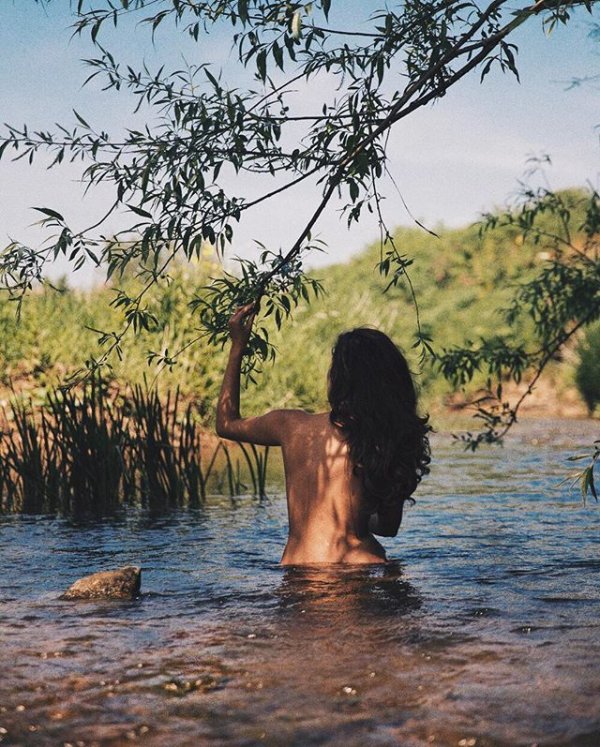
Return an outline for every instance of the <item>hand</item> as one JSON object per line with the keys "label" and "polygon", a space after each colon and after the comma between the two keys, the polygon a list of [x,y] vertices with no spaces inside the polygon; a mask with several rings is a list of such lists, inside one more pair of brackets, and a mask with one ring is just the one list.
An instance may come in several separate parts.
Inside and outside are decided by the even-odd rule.
{"label": "hand", "polygon": [[238,308],[229,320],[228,324],[231,338],[234,345],[244,347],[248,341],[251,331],[253,322],[257,312],[258,306],[256,302],[252,302]]}

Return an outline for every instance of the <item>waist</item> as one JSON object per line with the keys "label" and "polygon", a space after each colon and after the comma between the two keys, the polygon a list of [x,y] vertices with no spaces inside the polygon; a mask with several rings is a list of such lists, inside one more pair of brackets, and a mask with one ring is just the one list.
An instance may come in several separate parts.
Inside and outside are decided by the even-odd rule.
{"label": "waist", "polygon": [[306,536],[290,535],[281,560],[281,565],[293,565],[335,563],[359,564],[364,563],[380,563],[386,561],[386,553],[381,544],[370,533],[361,538],[354,535],[328,536],[310,535]]}

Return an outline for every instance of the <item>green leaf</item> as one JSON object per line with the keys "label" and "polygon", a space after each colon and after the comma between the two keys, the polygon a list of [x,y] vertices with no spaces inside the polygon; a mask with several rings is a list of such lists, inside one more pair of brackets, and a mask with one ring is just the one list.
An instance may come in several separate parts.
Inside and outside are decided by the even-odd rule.
{"label": "green leaf", "polygon": [[127,204],[127,207],[133,212],[142,217],[150,218],[151,219],[153,218],[152,214],[145,210],[137,206],[131,204]]}
{"label": "green leaf", "polygon": [[274,58],[276,63],[278,67],[282,70],[284,69],[283,52],[280,46],[274,41],[272,49]]}
{"label": "green leaf", "polygon": [[64,217],[58,212],[48,208],[38,207],[33,207],[33,209],[59,221],[64,222]]}
{"label": "green leaf", "polygon": [[266,52],[263,48],[257,55],[256,60],[257,69],[261,80],[265,81],[267,76],[267,67]]}
{"label": "green leaf", "polygon": [[221,86],[219,85],[218,81],[214,75],[212,74],[208,68],[204,68],[204,72],[206,76],[216,90],[219,91],[221,90]]}
{"label": "green leaf", "polygon": [[248,0],[238,0],[237,11],[241,21],[244,25],[249,21],[248,12]]}
{"label": "green leaf", "polygon": [[91,129],[89,125],[78,112],[74,109],[73,108],[73,112],[80,123],[88,129]]}

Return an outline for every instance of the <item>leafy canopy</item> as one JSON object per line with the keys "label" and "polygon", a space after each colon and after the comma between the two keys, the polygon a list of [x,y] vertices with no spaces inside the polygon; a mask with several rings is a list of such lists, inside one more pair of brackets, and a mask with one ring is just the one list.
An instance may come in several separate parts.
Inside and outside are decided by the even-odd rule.
{"label": "leafy canopy", "polygon": [[[569,22],[574,7],[593,10],[596,0],[520,2],[497,0],[481,4],[468,0],[405,0],[397,3],[365,4],[369,16],[354,28],[340,1],[226,0],[73,0],[73,33],[89,36],[94,50],[86,83],[100,82],[103,88],[129,92],[150,124],[115,137],[74,111],[75,122],[39,132],[8,124],[0,139],[0,154],[33,160],[40,151],[52,154],[52,165],[81,159],[83,179],[90,189],[101,183],[112,185],[114,201],[108,215],[120,210],[130,218],[126,229],[111,237],[101,232],[108,214],[84,231],[71,230],[68,220],[52,207],[39,207],[44,225],[54,233],[50,242],[40,249],[11,243],[0,256],[0,281],[18,301],[43,276],[45,264],[62,253],[78,267],[87,260],[103,265],[109,278],[118,278],[132,264],[144,283],[139,293],[118,292],[113,303],[123,310],[123,328],[103,333],[104,353],[87,364],[92,370],[106,364],[128,330],[144,330],[156,323],[144,300],[151,286],[166,281],[176,257],[197,258],[208,241],[223,256],[234,242],[236,226],[245,214],[308,179],[319,185],[315,204],[297,208],[306,212],[303,227],[285,248],[264,247],[259,260],[239,261],[239,272],[221,275],[195,302],[210,340],[222,344],[227,338],[226,321],[236,303],[264,299],[262,310],[280,324],[298,303],[321,291],[318,283],[304,275],[305,256],[319,247],[310,237],[322,214],[340,200],[348,222],[358,221],[365,210],[377,214],[383,234],[379,271],[389,278],[390,286],[408,282],[411,259],[398,251],[383,218],[379,184],[388,171],[386,145],[391,128],[415,111],[443,97],[466,75],[475,74],[483,81],[493,67],[519,77],[512,34],[525,23],[536,19],[548,29]],[[539,278],[520,290],[510,314],[531,313],[540,331],[541,351],[532,354],[498,340],[443,353],[439,360],[444,373],[459,383],[474,370],[488,365],[490,375],[519,377],[531,366],[541,373],[547,361],[579,327],[597,316],[597,250],[581,249],[561,238],[554,258]],[[118,27],[136,17],[153,35],[170,22],[200,44],[210,34],[232,46],[233,87],[210,59],[176,70],[126,66],[104,43],[106,25]],[[504,222],[517,221],[531,234],[539,212],[560,208],[549,193],[528,195],[520,212],[505,215]],[[516,417],[516,410],[499,402],[500,412],[481,406],[486,431],[467,443],[498,439]],[[247,372],[273,353],[265,326],[258,325],[248,347]],[[303,95],[308,85],[322,93],[322,104],[307,112]],[[588,239],[593,242],[597,223],[597,196],[592,193]],[[416,342],[424,356],[434,354],[429,338],[419,327]],[[154,360],[170,366],[176,357],[152,353]]]}

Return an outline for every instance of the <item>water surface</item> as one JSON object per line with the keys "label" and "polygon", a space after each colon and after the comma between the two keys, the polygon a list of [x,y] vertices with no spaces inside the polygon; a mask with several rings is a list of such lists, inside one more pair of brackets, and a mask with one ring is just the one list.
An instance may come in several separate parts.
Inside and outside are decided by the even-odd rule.
{"label": "water surface", "polygon": [[[593,439],[596,423],[545,423],[523,426],[505,447],[467,455],[439,436],[431,475],[419,489],[417,505],[407,509],[399,537],[383,541],[395,562],[386,567],[281,569],[277,564],[287,535],[284,496],[276,487],[267,501],[214,499],[202,510],[158,516],[136,513],[87,525],[49,517],[0,517],[0,658],[0,739],[3,744],[44,745],[202,745],[495,745],[600,745],[600,509],[594,502],[583,507],[576,490],[560,482],[569,468],[566,456]],[[59,602],[56,596],[82,574],[130,563],[143,566],[142,597],[132,602]]]}

